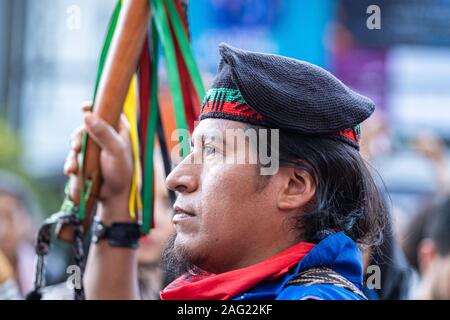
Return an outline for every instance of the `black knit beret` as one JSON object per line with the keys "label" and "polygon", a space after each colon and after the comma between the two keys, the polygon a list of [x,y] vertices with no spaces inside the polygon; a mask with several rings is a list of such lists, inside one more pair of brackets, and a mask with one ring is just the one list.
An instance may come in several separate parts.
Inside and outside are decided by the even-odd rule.
{"label": "black knit beret", "polygon": [[219,118],[247,122],[275,128],[283,129],[307,135],[325,135],[342,137],[344,141],[357,148],[359,147],[359,124],[368,118],[374,112],[375,106],[370,99],[353,91],[330,73],[323,69],[307,62],[271,54],[266,54],[246,51],[235,48],[225,44],[220,44],[221,60],[217,74],[211,89],[208,93],[202,106],[201,119],[212,118]]}

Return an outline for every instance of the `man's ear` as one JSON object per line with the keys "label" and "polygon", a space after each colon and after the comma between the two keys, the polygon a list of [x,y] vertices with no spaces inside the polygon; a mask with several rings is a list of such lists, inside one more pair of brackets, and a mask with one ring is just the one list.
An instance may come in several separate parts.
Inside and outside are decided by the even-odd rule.
{"label": "man's ear", "polygon": [[427,271],[430,267],[437,254],[437,252],[434,241],[428,238],[424,238],[420,243],[418,247],[418,262],[421,273],[423,273]]}
{"label": "man's ear", "polygon": [[280,168],[280,174],[283,181],[279,193],[277,205],[280,210],[294,210],[305,206],[315,197],[316,187],[314,179],[306,170],[293,168]]}

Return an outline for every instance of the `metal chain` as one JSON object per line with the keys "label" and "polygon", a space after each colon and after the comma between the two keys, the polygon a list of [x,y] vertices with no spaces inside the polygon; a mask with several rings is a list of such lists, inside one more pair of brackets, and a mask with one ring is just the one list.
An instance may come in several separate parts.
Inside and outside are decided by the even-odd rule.
{"label": "metal chain", "polygon": [[[46,219],[39,230],[35,248],[36,256],[35,265],[34,288],[33,292],[29,294],[29,299],[42,299],[42,290],[46,284],[45,280],[46,266],[46,256],[48,255],[50,247],[52,228],[57,225],[63,225],[68,224],[74,226],[74,240],[73,244],[75,264],[80,268],[82,275],[84,268],[84,256],[82,224],[80,220],[78,219],[76,209],[75,211],[74,206],[70,212],[59,212]],[[79,288],[75,288],[74,296],[75,300],[84,300],[85,297],[84,292],[83,281],[80,281],[81,285]]]}
{"label": "metal chain", "polygon": [[77,219],[75,226],[73,247],[74,251],[74,262],[79,268],[81,272],[80,287],[75,287],[74,292],[74,300],[85,300],[85,296],[83,280],[84,268],[84,257],[83,236],[83,232],[82,223]]}

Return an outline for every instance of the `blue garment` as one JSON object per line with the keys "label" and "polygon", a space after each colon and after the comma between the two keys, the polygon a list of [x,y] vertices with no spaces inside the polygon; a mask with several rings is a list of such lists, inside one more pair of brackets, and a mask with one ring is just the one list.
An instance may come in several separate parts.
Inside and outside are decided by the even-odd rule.
{"label": "blue garment", "polygon": [[349,290],[332,285],[325,284],[306,286],[285,286],[287,282],[297,274],[307,269],[320,266],[330,268],[353,283],[358,289],[362,290],[363,285],[362,254],[354,241],[342,232],[338,232],[330,235],[321,241],[301,260],[297,266],[284,276],[274,281],[266,282],[260,284],[247,292],[236,297],[232,300],[257,300],[261,299],[270,300],[293,300],[312,299],[335,300],[362,300],[362,298]]}

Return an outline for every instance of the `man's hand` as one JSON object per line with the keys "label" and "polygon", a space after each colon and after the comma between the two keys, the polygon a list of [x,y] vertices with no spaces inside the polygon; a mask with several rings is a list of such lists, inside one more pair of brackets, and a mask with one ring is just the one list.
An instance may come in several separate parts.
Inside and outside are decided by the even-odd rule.
{"label": "man's hand", "polygon": [[82,137],[84,132],[87,132],[90,138],[98,144],[101,149],[100,156],[100,161],[102,180],[102,185],[100,190],[99,199],[100,204],[98,214],[102,220],[106,223],[130,221],[128,209],[128,204],[133,172],[133,163],[128,123],[123,116],[118,133],[111,126],[88,111],[90,109],[88,104],[83,105],[84,114],[84,125],[75,130],[72,136],[71,146],[71,150],[67,158],[64,169],[65,174],[70,176],[70,195],[73,200],[79,198],[79,172],[80,168],[79,163],[82,144]]}
{"label": "man's hand", "polygon": [[[76,130],[72,137],[71,151],[67,158],[65,166],[65,174],[71,177],[71,190],[70,195],[73,199],[79,195],[78,176],[80,168],[79,163],[79,158],[82,146],[82,138],[83,132],[87,132],[90,138],[101,147],[100,158],[102,181],[99,198],[99,207],[97,214],[103,223],[110,225],[114,222],[135,222],[129,217],[128,206],[133,170],[133,163],[129,131],[129,127],[124,117],[117,132],[102,120],[97,118],[89,112],[90,108],[89,104],[85,104],[83,108],[85,113],[84,125]],[[136,251],[125,248],[118,248],[110,247],[107,241],[102,241],[90,248],[84,280],[87,299],[139,299],[139,294],[137,279],[137,258]]]}

